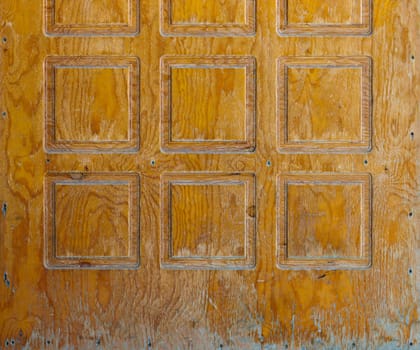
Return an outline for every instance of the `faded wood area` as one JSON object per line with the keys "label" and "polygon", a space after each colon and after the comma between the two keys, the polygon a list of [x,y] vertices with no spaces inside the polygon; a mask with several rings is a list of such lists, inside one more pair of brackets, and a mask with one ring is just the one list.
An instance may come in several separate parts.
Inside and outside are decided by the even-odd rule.
{"label": "faded wood area", "polygon": [[0,291],[0,349],[420,349],[420,222],[418,153],[419,137],[419,3],[411,0],[344,0],[338,1],[282,0],[272,1],[240,0],[4,0],[0,1]]}

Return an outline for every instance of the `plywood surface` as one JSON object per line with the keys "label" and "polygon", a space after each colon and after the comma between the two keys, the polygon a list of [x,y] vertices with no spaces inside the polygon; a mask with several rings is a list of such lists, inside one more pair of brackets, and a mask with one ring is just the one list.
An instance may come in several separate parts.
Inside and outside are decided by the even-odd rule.
{"label": "plywood surface", "polygon": [[416,45],[418,10],[414,1],[343,0],[339,1],[134,0],[130,1],[7,0],[0,2],[0,274],[0,348],[29,349],[415,349],[420,347],[419,258],[416,146],[418,139],[418,52]]}

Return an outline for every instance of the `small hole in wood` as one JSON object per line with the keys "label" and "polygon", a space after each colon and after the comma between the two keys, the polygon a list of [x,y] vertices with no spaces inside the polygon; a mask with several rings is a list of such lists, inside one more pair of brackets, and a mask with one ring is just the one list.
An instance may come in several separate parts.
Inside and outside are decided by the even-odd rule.
{"label": "small hole in wood", "polygon": [[368,160],[365,159],[364,162],[365,166],[366,165],[368,164]]}
{"label": "small hole in wood", "polygon": [[155,159],[151,160],[150,164],[152,165],[150,166],[155,166],[156,165],[156,161],[154,160]]}
{"label": "small hole in wood", "polygon": [[411,57],[412,60],[415,60],[415,56],[413,54]]}
{"label": "small hole in wood", "polygon": [[10,341],[11,345],[15,345],[15,340],[13,339]]}
{"label": "small hole in wood", "polygon": [[3,110],[2,115],[4,119],[7,115],[7,112],[5,111],[4,112]]}
{"label": "small hole in wood", "polygon": [[5,342],[5,346],[8,347],[9,343],[9,341],[7,339]]}
{"label": "small hole in wood", "polygon": [[6,43],[7,41],[7,37],[3,37],[2,39],[3,43]]}
{"label": "small hole in wood", "polygon": [[46,163],[50,163],[50,159],[46,159]]}
{"label": "small hole in wood", "polygon": [[409,346],[413,346],[413,342],[410,341],[409,344]]}
{"label": "small hole in wood", "polygon": [[272,162],[269,160],[266,161],[266,166],[269,167],[272,165]]}
{"label": "small hole in wood", "polygon": [[409,216],[410,218],[413,217],[413,212],[409,212]]}
{"label": "small hole in wood", "polygon": [[413,269],[411,268],[408,269],[408,273],[409,275],[413,274]]}
{"label": "small hole in wood", "polygon": [[414,132],[410,132],[410,136],[412,140],[414,137]]}
{"label": "small hole in wood", "polygon": [[52,344],[51,343],[51,340],[47,340],[46,343],[48,345]]}

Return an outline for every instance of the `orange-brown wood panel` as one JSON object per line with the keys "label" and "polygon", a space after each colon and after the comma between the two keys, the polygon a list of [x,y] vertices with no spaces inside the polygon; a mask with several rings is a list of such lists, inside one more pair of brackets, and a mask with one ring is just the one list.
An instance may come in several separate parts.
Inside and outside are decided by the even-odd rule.
{"label": "orange-brown wood panel", "polygon": [[329,349],[414,349],[420,346],[420,269],[418,177],[416,162],[419,128],[418,36],[419,6],[413,1],[348,0],[336,1],[283,0],[262,1],[212,0],[76,0],[5,0],[0,3],[0,274],[0,348],[35,349]]}

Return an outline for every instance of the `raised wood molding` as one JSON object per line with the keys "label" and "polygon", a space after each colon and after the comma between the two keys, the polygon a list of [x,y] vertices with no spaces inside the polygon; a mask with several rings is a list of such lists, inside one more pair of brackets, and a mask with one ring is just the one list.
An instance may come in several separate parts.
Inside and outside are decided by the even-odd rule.
{"label": "raised wood molding", "polygon": [[[161,194],[162,229],[161,236],[161,266],[165,268],[190,270],[195,269],[241,270],[255,268],[256,258],[256,215],[257,211],[256,202],[256,180],[254,174],[244,173],[197,173],[166,173],[162,175]],[[181,188],[191,194],[189,189],[194,189],[194,199],[200,198],[200,187],[202,193],[211,198],[225,199],[224,204],[218,202],[215,207],[211,201],[200,202],[192,201],[191,197],[183,198]],[[230,241],[233,246],[233,236],[226,241],[227,233],[242,237],[242,242],[238,242],[241,252],[238,256],[237,250],[226,253],[225,249],[234,249],[222,243],[218,246],[214,246],[216,241],[226,242]],[[227,198],[223,197],[222,193],[236,193],[236,201],[241,201],[243,206],[226,207],[223,212],[221,206],[228,204]],[[182,246],[175,251],[174,246],[176,240],[182,240],[182,235],[187,240],[197,236],[197,242],[190,242],[191,248],[185,247],[186,253],[182,253]],[[217,232],[205,233],[194,232],[190,230],[200,230],[206,222],[210,228],[214,226],[221,230]],[[198,252],[197,243],[207,246],[204,251],[225,251],[225,253],[210,255]],[[234,211],[241,223],[233,224],[229,217]],[[174,208],[174,199],[178,202],[183,199],[182,204],[185,208]],[[207,236],[206,242],[202,242],[200,236]],[[175,197],[174,192],[176,187],[180,189]],[[242,232],[235,232],[240,225]],[[192,248],[196,253],[189,253]],[[219,194],[212,193],[217,190]],[[229,191],[236,188],[235,192]],[[179,215],[175,215],[178,211]]]}
{"label": "raised wood molding", "polygon": [[[140,266],[140,233],[139,229],[140,195],[140,179],[137,174],[123,173],[74,173],[46,173],[44,187],[45,191],[44,208],[45,221],[44,226],[44,263],[47,269],[134,269]],[[104,232],[104,222],[111,223],[115,231]],[[109,246],[103,246],[107,241]]]}
{"label": "raised wood molding", "polygon": [[[287,173],[278,175],[277,182],[277,266],[281,269],[316,269],[327,270],[360,269],[370,268],[372,261],[372,182],[370,174],[310,174]],[[343,215],[328,213],[328,208],[337,197],[339,202],[343,205]],[[329,234],[329,226],[341,227],[342,233],[338,230],[332,233],[331,242],[328,237],[316,238]],[[294,245],[299,245],[299,253],[294,252],[291,246],[292,241]],[[322,203],[311,203],[311,198]],[[297,187],[291,195],[291,186]],[[306,249],[313,251],[318,253],[308,253]],[[346,236],[337,237],[341,233]],[[314,192],[312,197],[309,193]]]}
{"label": "raised wood molding", "polygon": [[[134,57],[90,56],[50,56],[45,59],[44,67],[45,83],[45,121],[44,144],[47,153],[115,153],[136,152],[139,148],[140,118],[139,114],[140,106],[139,96],[140,76],[140,63],[138,58]],[[114,105],[125,104],[125,115],[116,116],[111,114],[107,116],[111,125],[93,125],[92,121],[87,119],[94,117],[104,119],[100,112],[91,107],[87,110],[81,106],[73,103],[85,103],[93,100],[100,109],[107,111],[111,97],[114,101]],[[126,71],[116,77],[115,73],[109,80],[107,90],[97,97],[97,93],[106,83],[99,74],[101,70],[109,72]],[[56,84],[58,72],[66,71],[66,75],[62,78],[67,84],[62,86]],[[115,129],[114,135],[108,136],[111,126]],[[115,108],[115,113],[120,113],[121,106]],[[98,134],[91,134],[92,129],[96,129]],[[71,121],[76,118],[80,121],[76,124]],[[80,89],[82,85],[84,89],[82,94]],[[108,90],[112,87],[113,91]],[[58,101],[57,96],[61,97]],[[123,130],[119,131],[120,126]],[[95,81],[91,81],[96,77]]]}
{"label": "raised wood molding", "polygon": [[[277,66],[277,132],[278,148],[279,152],[308,153],[365,153],[370,151],[372,147],[372,113],[373,109],[372,88],[372,59],[368,57],[341,57],[282,57],[278,59]],[[335,133],[334,138],[323,138],[316,135],[308,137],[308,135],[300,136],[306,128],[311,130],[305,133],[313,133],[316,128],[320,128],[318,124],[326,124],[323,128],[327,130],[332,127],[329,134]],[[299,71],[303,75],[299,80],[291,82],[289,78],[291,73]],[[311,107],[316,108],[322,106],[321,112],[326,115],[312,115]],[[326,80],[327,74],[338,72],[334,79]],[[304,108],[303,113],[293,112],[296,106]],[[315,82],[311,82],[311,75],[315,75],[316,71],[325,73],[316,75]],[[358,72],[356,81],[352,81],[354,72]],[[333,114],[328,117],[331,111],[326,106],[333,108]],[[292,92],[296,95],[295,99],[291,100]],[[334,127],[334,123],[340,125],[340,127]],[[291,84],[297,85],[291,88]],[[351,108],[355,105],[359,108]],[[345,136],[340,136],[341,132]],[[323,80],[319,79],[321,75]]]}
{"label": "raised wood molding", "polygon": [[[256,133],[256,63],[255,58],[247,56],[163,56],[161,60],[161,149],[165,152],[190,153],[228,153],[251,152],[255,151]],[[194,74],[194,70],[208,70],[207,74],[211,75],[212,71],[230,71],[234,77],[234,71],[243,71],[243,86],[228,87],[230,92],[235,93],[236,89],[244,90],[241,103],[242,114],[237,115],[238,109],[226,109],[226,113],[219,117],[231,122],[226,124],[226,130],[215,130],[222,133],[230,131],[232,125],[243,125],[243,134],[242,139],[204,138],[200,136],[195,138],[187,137],[176,138],[173,134],[174,128],[174,100],[173,96],[174,90],[182,91],[183,95],[178,99],[190,103],[196,101],[200,111],[210,110],[215,112],[216,106],[207,105],[213,101],[223,106],[220,95],[225,82],[214,77],[214,88],[208,89],[209,80],[202,79],[198,74]],[[178,82],[173,79],[173,73],[175,69],[190,70],[191,74],[189,79],[185,78]],[[199,89],[210,92],[199,101],[191,99],[187,94],[192,95]],[[185,125],[185,119],[189,115],[180,115],[177,122]],[[205,121],[216,118],[205,114],[200,118]],[[208,97],[210,93],[217,95],[211,101]],[[207,130],[212,129],[212,125],[206,125]],[[196,126],[188,124],[189,130]],[[193,120],[198,120],[198,116],[192,116]],[[182,113],[189,112],[180,108]],[[175,84],[181,84],[178,88]],[[201,85],[192,86],[197,83]]]}

